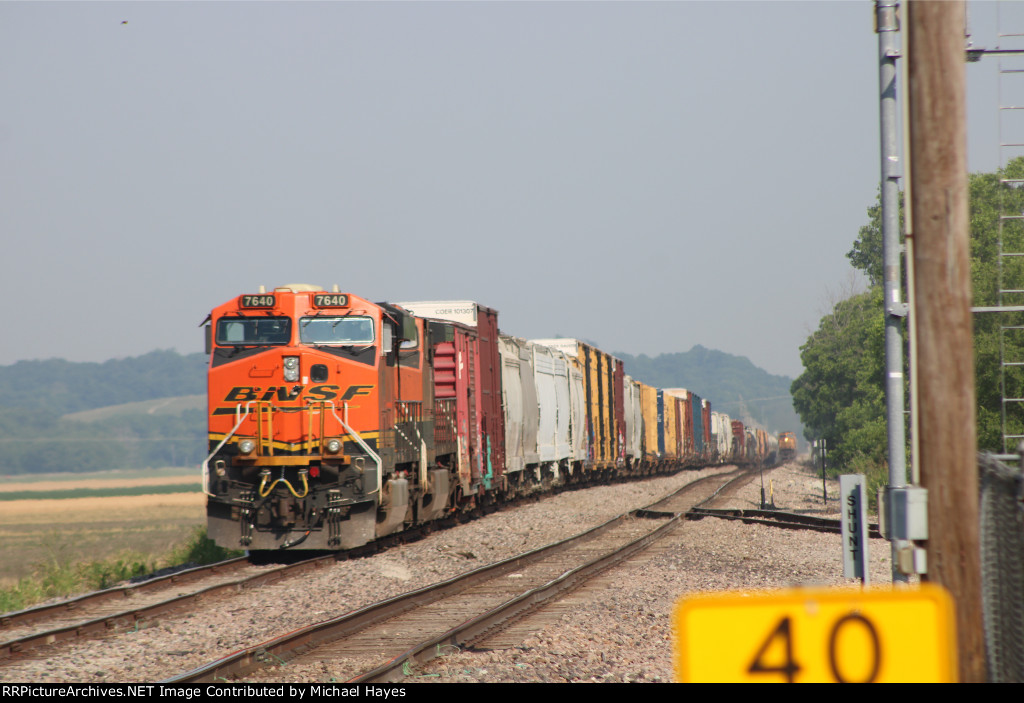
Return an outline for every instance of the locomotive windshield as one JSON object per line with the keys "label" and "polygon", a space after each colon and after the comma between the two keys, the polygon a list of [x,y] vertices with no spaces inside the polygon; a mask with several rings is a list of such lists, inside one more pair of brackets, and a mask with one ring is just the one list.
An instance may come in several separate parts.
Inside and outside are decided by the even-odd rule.
{"label": "locomotive windshield", "polygon": [[286,317],[224,317],[217,321],[216,343],[221,346],[276,345],[288,344],[290,340],[291,326],[291,319]]}
{"label": "locomotive windshield", "polygon": [[300,324],[300,339],[303,344],[321,345],[341,344],[345,345],[356,344],[372,344],[374,340],[374,330],[372,317],[333,316],[301,317]]}

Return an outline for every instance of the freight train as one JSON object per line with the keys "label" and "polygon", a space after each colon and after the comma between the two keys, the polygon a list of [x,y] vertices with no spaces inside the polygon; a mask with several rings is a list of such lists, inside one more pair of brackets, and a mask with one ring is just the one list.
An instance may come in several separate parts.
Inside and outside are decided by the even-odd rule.
{"label": "freight train", "polygon": [[718,463],[774,462],[777,439],[712,410],[709,401],[686,389],[655,389],[625,375],[622,361],[586,343],[571,339],[525,340],[499,333],[496,311],[471,301],[374,303],[355,295],[301,283],[239,296],[215,308],[204,323],[208,356],[209,455],[202,465],[209,535],[220,546],[257,551],[288,549],[340,550],[354,548],[413,525],[561,484],[663,472]]}

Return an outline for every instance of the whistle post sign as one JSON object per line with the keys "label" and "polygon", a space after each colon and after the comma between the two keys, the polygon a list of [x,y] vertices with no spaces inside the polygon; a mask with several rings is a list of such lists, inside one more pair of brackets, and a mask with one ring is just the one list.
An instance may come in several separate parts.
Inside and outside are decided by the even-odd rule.
{"label": "whistle post sign", "polygon": [[842,506],[842,517],[841,521],[843,554],[843,576],[847,578],[859,578],[865,586],[869,584],[869,571],[868,526],[866,513],[867,503],[865,476],[861,474],[840,476],[840,483]]}

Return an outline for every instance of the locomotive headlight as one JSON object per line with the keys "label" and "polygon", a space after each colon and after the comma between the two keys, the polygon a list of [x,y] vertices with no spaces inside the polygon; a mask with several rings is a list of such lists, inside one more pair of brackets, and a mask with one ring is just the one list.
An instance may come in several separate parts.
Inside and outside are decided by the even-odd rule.
{"label": "locomotive headlight", "polygon": [[331,454],[336,454],[340,451],[342,447],[342,442],[338,439],[328,439],[324,445],[327,452]]}
{"label": "locomotive headlight", "polygon": [[245,454],[250,454],[254,451],[256,446],[255,442],[251,439],[242,439],[238,444],[238,448],[240,453]]}
{"label": "locomotive headlight", "polygon": [[283,359],[284,373],[284,381],[295,382],[299,380],[299,357],[290,356]]}

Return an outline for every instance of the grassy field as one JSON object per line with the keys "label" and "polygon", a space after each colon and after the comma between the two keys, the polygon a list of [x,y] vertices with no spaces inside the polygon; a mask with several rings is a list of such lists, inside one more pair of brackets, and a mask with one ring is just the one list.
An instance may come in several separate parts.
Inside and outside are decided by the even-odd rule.
{"label": "grassy field", "polygon": [[[16,479],[0,478],[0,494],[31,491],[34,498],[0,502],[0,587],[11,586],[22,578],[32,576],[41,564],[70,564],[113,557],[130,551],[155,556],[162,554],[189,537],[196,527],[205,523],[205,496],[196,488],[197,471],[188,469],[149,471],[34,477],[29,481],[22,475]],[[110,492],[123,488],[172,487],[183,485],[194,488],[187,492],[125,496],[53,498],[69,490],[80,489]]]}
{"label": "grassy field", "polygon": [[35,490],[13,491],[0,491],[0,501],[15,501],[45,499],[98,498],[121,496],[125,497],[199,492],[203,489],[200,481],[192,483],[178,483],[171,485],[139,486],[122,486],[97,488],[81,487],[68,489],[43,491]]}
{"label": "grassy field", "polygon": [[111,418],[120,415],[144,414],[155,415],[172,415],[179,414],[183,411],[196,409],[201,410],[206,408],[207,399],[205,395],[190,395],[168,398],[163,398],[109,406],[67,414],[63,418],[84,422],[93,422]]}
{"label": "grassy field", "polygon": [[72,473],[21,475],[11,476],[0,475],[0,493],[11,491],[45,491],[84,488],[94,489],[103,488],[170,485],[193,482],[199,480],[201,475],[198,468],[169,467],[154,469],[115,471],[76,474]]}

